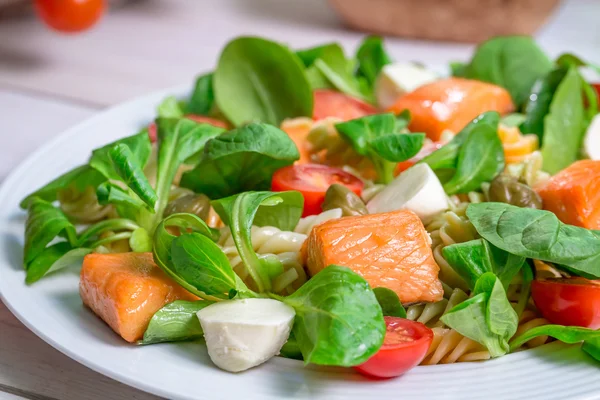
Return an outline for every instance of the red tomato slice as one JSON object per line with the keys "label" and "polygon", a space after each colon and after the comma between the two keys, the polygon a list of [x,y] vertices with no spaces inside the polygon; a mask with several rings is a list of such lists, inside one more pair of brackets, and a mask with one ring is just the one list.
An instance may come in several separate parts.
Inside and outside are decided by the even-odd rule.
{"label": "red tomato slice", "polygon": [[421,323],[412,321],[403,318],[384,316],[387,329],[383,344],[379,351],[364,363],[354,368],[360,373],[367,376],[377,378],[390,378],[399,376],[416,366],[423,360],[433,340],[433,331]]}
{"label": "red tomato slice", "polygon": [[431,142],[425,145],[424,145],[422,149],[412,158],[408,160],[398,163],[398,164],[394,172],[395,177],[396,176],[411,167],[422,159],[443,146],[443,144],[438,142]]}
{"label": "red tomato slice", "polygon": [[346,121],[372,114],[375,114],[379,111],[373,106],[360,100],[336,91],[319,89],[314,91],[314,98],[313,119],[318,120],[330,117],[335,117]]}
{"label": "red tomato slice", "polygon": [[533,281],[531,287],[532,293],[532,297],[537,307],[545,318],[552,323],[567,326],[577,326],[595,329],[600,329],[600,280],[594,281],[579,277],[573,278],[538,280]]}
{"label": "red tomato slice", "polygon": [[355,193],[360,196],[360,195],[365,184],[357,177],[341,169],[318,164],[298,164],[282,168],[275,172],[272,178],[272,190],[276,192],[294,190],[301,192],[304,198],[304,207],[303,216],[316,215],[322,211],[321,207],[325,197],[325,194],[330,185],[336,183],[341,184],[346,186]]}
{"label": "red tomato slice", "polygon": [[85,30],[91,27],[100,19],[106,8],[106,2],[103,0],[35,0],[35,8],[39,16],[44,22],[48,26],[57,31],[74,33]]}
{"label": "red tomato slice", "polygon": [[[189,114],[184,117],[200,123],[207,123],[217,127],[220,127],[228,130],[229,126],[226,122],[212,118],[204,116],[192,114]],[[157,130],[156,125],[153,121],[148,127],[148,134],[152,143],[156,142],[157,138]]]}

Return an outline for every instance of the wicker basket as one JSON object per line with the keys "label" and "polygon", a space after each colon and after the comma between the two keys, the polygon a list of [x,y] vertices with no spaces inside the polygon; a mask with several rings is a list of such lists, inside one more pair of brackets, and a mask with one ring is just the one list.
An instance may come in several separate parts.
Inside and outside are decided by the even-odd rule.
{"label": "wicker basket", "polygon": [[329,0],[332,6],[336,9],[347,24],[354,28],[365,31],[413,38],[470,42],[479,42],[497,35],[520,34],[530,35],[543,24],[561,0]]}

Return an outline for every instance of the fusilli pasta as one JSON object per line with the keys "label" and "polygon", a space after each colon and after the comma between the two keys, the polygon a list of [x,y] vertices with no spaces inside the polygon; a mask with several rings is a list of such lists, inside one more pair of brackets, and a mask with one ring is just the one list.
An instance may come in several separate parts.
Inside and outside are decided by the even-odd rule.
{"label": "fusilli pasta", "polygon": [[95,187],[89,186],[83,192],[79,192],[73,188],[68,188],[58,192],[58,198],[61,210],[70,218],[80,223],[91,223],[99,221],[107,217],[113,210],[113,206],[103,206],[98,203]]}
{"label": "fusilli pasta", "polygon": [[534,151],[526,157],[520,163],[509,165],[505,168],[505,173],[518,179],[522,182],[532,187],[534,187],[544,182],[550,178],[550,175],[542,170],[543,162],[543,158],[541,152],[537,151]]}
{"label": "fusilli pasta", "polygon": [[[338,208],[326,211],[318,215],[310,216],[301,219],[293,232],[289,231],[282,231],[278,228],[269,226],[261,227],[253,226],[251,232],[251,240],[253,248],[260,258],[265,259],[269,258],[281,262],[284,271],[272,280],[273,289],[276,293],[291,294],[308,280],[300,255],[300,250],[308,235],[314,226],[330,219],[342,217],[342,210]],[[253,289],[255,286],[244,263],[238,253],[229,228],[225,227],[221,231],[221,236],[218,243],[229,259],[233,269],[249,288]]]}
{"label": "fusilli pasta", "polygon": [[456,204],[451,200],[451,210],[442,213],[433,219],[426,227],[431,236],[434,259],[440,267],[440,280],[453,288],[459,288],[464,290],[468,290],[466,283],[454,270],[448,263],[443,256],[442,249],[446,246],[456,243],[460,243],[476,239],[478,236],[476,230],[468,220],[465,213],[468,203],[460,203]]}

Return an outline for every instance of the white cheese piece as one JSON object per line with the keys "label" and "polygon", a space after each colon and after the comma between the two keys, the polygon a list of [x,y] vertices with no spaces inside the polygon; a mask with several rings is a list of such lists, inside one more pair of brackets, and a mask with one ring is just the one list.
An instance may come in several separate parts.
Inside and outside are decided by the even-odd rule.
{"label": "white cheese piece", "polygon": [[279,301],[271,299],[245,299],[218,302],[200,310],[197,314],[202,327],[210,358],[219,368],[232,372],[243,371],[263,363],[278,353],[287,340],[293,324],[295,313],[293,308]]}
{"label": "white cheese piece", "polygon": [[600,160],[600,113],[594,117],[587,130],[586,135],[584,141],[584,150],[588,157],[593,160]]}
{"label": "white cheese piece", "polygon": [[384,66],[375,83],[375,96],[380,107],[386,109],[394,104],[399,97],[406,93],[410,92],[423,85],[434,81],[440,78],[435,73],[412,63],[400,62]]}
{"label": "white cheese piece", "polygon": [[403,172],[367,203],[367,208],[370,213],[379,213],[405,209],[415,212],[425,224],[429,222],[432,217],[448,209],[448,200],[441,183],[431,168],[426,164],[417,164]]}

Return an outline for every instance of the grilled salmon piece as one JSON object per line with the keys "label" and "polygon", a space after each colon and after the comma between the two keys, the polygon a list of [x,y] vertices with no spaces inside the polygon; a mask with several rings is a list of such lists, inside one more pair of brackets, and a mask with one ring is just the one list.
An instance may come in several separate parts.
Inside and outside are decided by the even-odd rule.
{"label": "grilled salmon piece", "polygon": [[176,300],[198,300],[198,298],[179,286],[154,263],[152,253],[135,253],[101,254],[88,254],[84,259],[80,279],[80,295],[84,303],[126,341],[133,342],[142,338],[152,316],[165,305]]}
{"label": "grilled salmon piece", "polygon": [[443,295],[442,285],[438,277],[439,267],[434,260],[430,245],[431,241],[419,217],[410,210],[401,210],[391,212],[344,218],[327,221],[314,227],[305,243],[303,252],[310,275],[314,275],[326,267],[333,264],[348,267],[360,275],[373,287],[385,287],[394,291],[403,303],[441,300]]}
{"label": "grilled salmon piece", "polygon": [[467,124],[482,113],[488,111],[496,111],[502,114],[512,112],[515,108],[509,93],[504,88],[489,83],[459,78],[448,78],[425,85],[399,98],[395,104],[389,110],[398,114],[406,109],[410,110],[412,117],[409,128],[413,132],[425,132],[432,141],[439,141],[443,131],[447,129],[456,133],[463,129]]}
{"label": "grilled salmon piece", "polygon": [[537,187],[537,191],[543,200],[544,208],[555,213],[562,222],[590,229],[600,229],[600,161],[582,160],[574,163]]}

